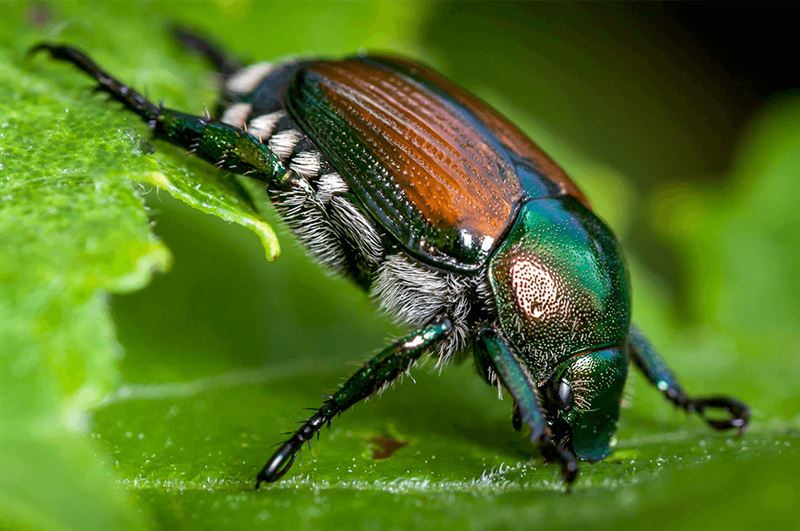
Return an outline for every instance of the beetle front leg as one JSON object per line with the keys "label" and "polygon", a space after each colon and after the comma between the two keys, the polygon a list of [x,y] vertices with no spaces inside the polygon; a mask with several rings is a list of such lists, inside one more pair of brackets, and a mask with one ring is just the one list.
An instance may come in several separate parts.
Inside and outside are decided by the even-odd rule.
{"label": "beetle front leg", "polygon": [[531,440],[538,445],[542,445],[546,458],[554,457],[561,462],[563,479],[569,486],[577,478],[578,468],[576,456],[563,442],[554,440],[538,398],[535,383],[497,331],[493,329],[484,329],[479,335],[479,342],[488,363],[490,363],[505,387],[514,399],[514,424],[523,423],[531,428]]}
{"label": "beetle front leg", "polygon": [[[632,360],[643,372],[650,382],[662,392],[666,398],[689,413],[698,413],[713,428],[719,430],[736,429],[738,434],[742,434],[747,428],[750,417],[750,411],[747,405],[733,398],[718,396],[692,398],[687,395],[678,383],[672,372],[638,328],[632,325],[628,343],[628,350]],[[708,414],[710,410],[716,409],[725,411],[729,417],[722,419],[716,418]]]}
{"label": "beetle front leg", "polygon": [[291,174],[287,171],[277,156],[264,144],[244,130],[224,123],[162,107],[153,103],[137,91],[110,75],[85,54],[75,47],[46,43],[42,43],[31,48],[30,53],[46,51],[55,59],[71,63],[94,79],[98,83],[97,90],[106,93],[146,121],[156,136],[171,143],[185,148],[197,156],[227,170],[283,187],[290,185]]}
{"label": "beetle front leg", "polygon": [[447,318],[434,322],[397,341],[372,358],[342,385],[339,390],[326,401],[321,408],[296,431],[272,456],[257,476],[256,489],[264,482],[273,482],[281,478],[289,469],[294,462],[295,456],[305,442],[310,440],[325,424],[329,424],[335,416],[343,412],[355,404],[379,391],[409,369],[420,356],[449,335],[452,329],[452,324]]}

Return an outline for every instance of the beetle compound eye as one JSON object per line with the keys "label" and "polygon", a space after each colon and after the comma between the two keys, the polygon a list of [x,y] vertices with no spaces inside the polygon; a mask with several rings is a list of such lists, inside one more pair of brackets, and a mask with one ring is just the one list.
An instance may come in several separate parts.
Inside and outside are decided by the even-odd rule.
{"label": "beetle compound eye", "polygon": [[562,379],[558,384],[557,395],[560,406],[562,410],[567,411],[571,410],[573,405],[574,400],[574,396],[572,388],[566,380]]}

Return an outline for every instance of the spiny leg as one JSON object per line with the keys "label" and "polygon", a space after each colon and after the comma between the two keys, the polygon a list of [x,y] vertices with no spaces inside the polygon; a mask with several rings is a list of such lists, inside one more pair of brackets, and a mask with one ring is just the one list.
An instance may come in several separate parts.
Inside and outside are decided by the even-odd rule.
{"label": "spiny leg", "polygon": [[47,43],[42,43],[32,47],[29,53],[46,51],[55,59],[71,63],[90,76],[98,83],[97,90],[106,93],[146,121],[157,137],[185,148],[199,157],[225,169],[284,187],[295,184],[278,157],[257,139],[243,130],[223,123],[169,109],[153,103],[135,90],[116,79],[101,68],[84,53],[73,47]]}
{"label": "spiny leg", "polygon": [[563,479],[569,485],[573,483],[578,473],[577,459],[572,451],[559,441],[554,440],[538,398],[535,383],[497,331],[493,329],[483,329],[479,337],[479,344],[486,362],[490,363],[505,387],[514,399],[514,411],[512,423],[527,425],[531,430],[531,440],[536,444],[542,446],[546,457],[554,457],[561,462]]}
{"label": "spiny leg", "polygon": [[360,401],[372,395],[407,371],[417,359],[434,345],[448,336],[452,329],[450,320],[442,319],[426,326],[392,344],[370,360],[341,386],[339,390],[326,401],[319,410],[306,421],[288,440],[284,442],[268,461],[257,477],[256,489],[264,482],[273,482],[281,478],[289,469],[294,462],[295,456],[305,442],[311,440],[324,424],[329,424],[334,417]]}
{"label": "spiny leg", "polygon": [[[484,350],[480,348],[474,348],[473,352],[476,368],[478,373],[487,384],[491,387],[497,387],[498,391],[498,398],[502,400],[502,383],[493,367],[492,361]],[[520,431],[522,428],[522,421],[520,408],[513,397],[512,400],[513,404],[511,421],[514,431]]]}
{"label": "spiny leg", "polygon": [[242,65],[239,61],[224,51],[218,46],[206,37],[184,26],[176,24],[171,27],[171,31],[176,40],[187,48],[196,52],[206,58],[220,75],[224,81],[237,71],[241,69]]}
{"label": "spiny leg", "polygon": [[[502,383],[493,367],[492,362],[485,351],[474,347],[473,352],[475,360],[475,365],[478,373],[489,386],[493,387],[498,386],[498,397],[502,399],[501,388]],[[515,431],[521,431],[523,422],[522,424],[521,412],[516,400],[512,398],[513,403],[511,420],[512,426]]]}
{"label": "spiny leg", "polygon": [[[633,326],[629,335],[628,348],[632,360],[643,372],[650,382],[662,392],[666,398],[689,413],[697,412],[713,429],[722,430],[735,428],[739,434],[743,433],[747,428],[750,417],[750,411],[747,405],[733,398],[719,396],[692,398],[687,395],[678,383],[672,372],[638,328]],[[723,410],[728,414],[728,418],[720,419],[710,416],[708,412],[715,409]]]}

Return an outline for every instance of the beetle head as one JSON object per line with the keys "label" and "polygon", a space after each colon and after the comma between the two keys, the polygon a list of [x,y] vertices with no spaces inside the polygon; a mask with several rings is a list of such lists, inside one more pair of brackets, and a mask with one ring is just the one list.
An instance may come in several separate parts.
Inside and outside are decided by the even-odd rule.
{"label": "beetle head", "polygon": [[621,253],[613,234],[596,216],[575,199],[563,198],[530,200],[522,206],[516,221],[490,261],[489,276],[503,335],[520,361],[525,364],[542,391],[544,403],[555,437],[570,439],[578,456],[590,460],[600,459],[608,453],[609,442],[616,428],[622,390],[627,374],[627,359],[623,351],[630,324],[629,282]]}
{"label": "beetle head", "polygon": [[579,458],[591,461],[601,460],[611,452],[611,441],[617,426],[622,395],[628,369],[627,357],[621,348],[609,348],[576,355],[562,363],[544,389],[544,399],[556,441],[566,439]]}

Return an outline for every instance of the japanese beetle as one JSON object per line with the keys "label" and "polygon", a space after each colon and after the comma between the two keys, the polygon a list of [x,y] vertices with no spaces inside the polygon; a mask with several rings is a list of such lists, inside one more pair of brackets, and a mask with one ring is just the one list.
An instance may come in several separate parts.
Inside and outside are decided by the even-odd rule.
{"label": "japanese beetle", "polygon": [[[561,463],[563,479],[570,484],[578,473],[577,459],[596,461],[609,455],[630,358],[668,399],[688,412],[698,412],[713,428],[746,430],[750,412],[745,404],[727,397],[690,398],[641,333],[631,325],[630,288],[625,263],[616,239],[569,177],[533,141],[491,107],[423,65],[395,57],[362,55],[340,60],[296,60],[243,67],[199,36],[180,28],[175,33],[182,42],[206,56],[222,75],[224,91],[215,117],[194,116],[159,106],[104,71],[82,52],[70,46],[44,43],[32,48],[73,64],[95,79],[99,87],[147,122],[157,137],[185,148],[220,167],[264,182],[278,211],[313,256],[370,292],[382,309],[415,330],[369,360],[278,449],[257,476],[257,484],[279,480],[291,466],[298,450],[335,416],[392,383],[426,353],[443,362],[463,360],[471,351],[479,373],[488,383],[504,387],[513,398],[512,426],[529,428],[532,442]],[[712,408],[725,411],[725,417],[707,415]]]}

